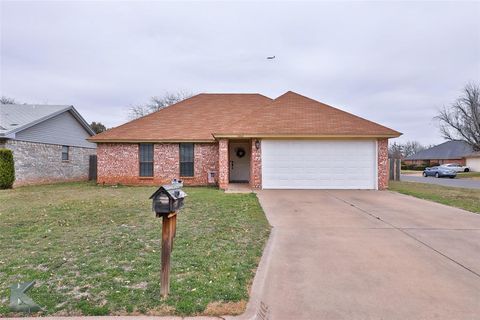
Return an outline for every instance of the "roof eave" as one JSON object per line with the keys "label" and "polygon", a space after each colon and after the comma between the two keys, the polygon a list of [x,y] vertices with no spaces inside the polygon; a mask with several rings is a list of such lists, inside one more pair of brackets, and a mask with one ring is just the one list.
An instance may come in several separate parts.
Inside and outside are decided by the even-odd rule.
{"label": "roof eave", "polygon": [[15,139],[16,136],[15,133],[10,132],[6,132],[4,133],[0,133],[0,139]]}
{"label": "roof eave", "polygon": [[95,143],[212,143],[217,142],[213,139],[111,139],[105,138],[107,139],[102,139],[88,138],[87,141]]}
{"label": "roof eave", "polygon": [[7,130],[7,134],[14,134],[34,126],[40,123],[56,116],[66,111],[70,110],[73,106],[65,106],[65,108],[64,108],[52,113],[30,122],[15,128],[8,131]]}
{"label": "roof eave", "polygon": [[464,157],[465,158],[480,158],[480,153],[478,154],[477,154],[473,153],[475,154],[470,154]]}
{"label": "roof eave", "polygon": [[74,117],[91,136],[95,135],[95,133],[84,119],[72,105],[69,105],[64,107],[64,108],[52,113],[28,123],[10,130],[4,133],[5,136],[13,135],[15,138],[15,134],[19,132],[27,129],[45,121],[48,120],[65,112],[71,112]]}
{"label": "roof eave", "polygon": [[74,106],[71,106],[69,110],[70,112],[71,110],[72,114],[76,119],[84,128],[91,136],[94,136],[96,134],[90,126],[86,121],[75,108]]}
{"label": "roof eave", "polygon": [[342,139],[351,138],[356,139],[377,138],[394,138],[399,137],[402,133],[394,134],[359,134],[355,135],[349,134],[323,135],[311,134],[313,135],[305,134],[226,134],[221,133],[212,135],[217,139],[226,138],[262,138],[283,139],[287,138],[304,139],[319,139],[323,138]]}

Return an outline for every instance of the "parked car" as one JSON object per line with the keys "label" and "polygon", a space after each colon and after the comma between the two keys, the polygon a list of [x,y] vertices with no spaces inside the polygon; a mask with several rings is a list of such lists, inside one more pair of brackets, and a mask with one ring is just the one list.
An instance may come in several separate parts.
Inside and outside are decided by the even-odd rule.
{"label": "parked car", "polygon": [[457,172],[469,172],[470,170],[470,168],[466,166],[463,166],[459,164],[454,163],[450,163],[448,164],[444,164],[440,166],[445,167],[456,171]]}
{"label": "parked car", "polygon": [[449,167],[440,166],[436,166],[434,167],[428,167],[423,171],[423,175],[424,177],[433,176],[437,178],[444,177],[455,178],[457,174],[457,172],[453,169],[447,168]]}

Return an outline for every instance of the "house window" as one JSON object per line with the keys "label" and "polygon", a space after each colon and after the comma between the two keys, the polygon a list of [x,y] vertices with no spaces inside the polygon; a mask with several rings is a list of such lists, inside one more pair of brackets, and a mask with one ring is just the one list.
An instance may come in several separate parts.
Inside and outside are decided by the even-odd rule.
{"label": "house window", "polygon": [[192,143],[181,143],[180,146],[180,176],[183,177],[193,177],[194,175],[194,144]]}
{"label": "house window", "polygon": [[141,177],[153,177],[153,144],[140,144],[139,146],[140,174]]}
{"label": "house window", "polygon": [[66,161],[69,160],[69,146],[62,146],[62,161]]}

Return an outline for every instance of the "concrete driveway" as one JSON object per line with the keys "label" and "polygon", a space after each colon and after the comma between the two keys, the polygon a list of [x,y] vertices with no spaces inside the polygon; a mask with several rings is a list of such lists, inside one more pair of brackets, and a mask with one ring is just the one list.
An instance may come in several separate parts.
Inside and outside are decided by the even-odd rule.
{"label": "concrete driveway", "polygon": [[263,289],[255,293],[260,298],[261,306],[255,319],[390,319],[480,319],[480,215],[387,191],[319,191],[263,190],[258,193],[260,201],[274,230],[265,267],[266,273]]}
{"label": "concrete driveway", "polygon": [[446,178],[424,177],[420,175],[419,176],[409,175],[401,175],[401,181],[416,182],[434,184],[452,187],[469,188],[476,189],[480,189],[480,180],[472,179],[462,179],[456,178],[454,179]]}

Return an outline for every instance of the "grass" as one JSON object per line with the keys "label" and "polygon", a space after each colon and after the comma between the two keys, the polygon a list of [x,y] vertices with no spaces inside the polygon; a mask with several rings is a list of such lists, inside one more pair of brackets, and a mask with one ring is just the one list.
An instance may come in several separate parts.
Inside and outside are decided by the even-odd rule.
{"label": "grass", "polygon": [[429,200],[451,206],[456,207],[476,213],[480,213],[480,189],[472,189],[448,187],[438,185],[409,182],[389,181],[389,188],[390,190],[417,197],[418,198]]}
{"label": "grass", "polygon": [[480,172],[460,172],[462,173],[457,173],[457,178],[467,178],[480,179]]}
{"label": "grass", "polygon": [[268,223],[254,194],[226,194],[214,188],[184,188],[188,195],[184,209],[179,214],[172,258],[171,285],[168,299],[160,300],[160,282],[161,222],[151,211],[151,203],[148,198],[155,189],[151,187],[103,187],[88,183],[64,184],[24,187],[0,192],[0,316],[12,316],[8,309],[10,285],[19,282],[36,280],[38,284],[27,294],[45,309],[38,315],[121,315],[132,314],[164,315],[168,314],[185,315],[242,313],[248,298],[248,290],[269,233]]}
{"label": "grass", "polygon": [[401,174],[412,174],[421,173],[424,171],[420,170],[401,170]]}

